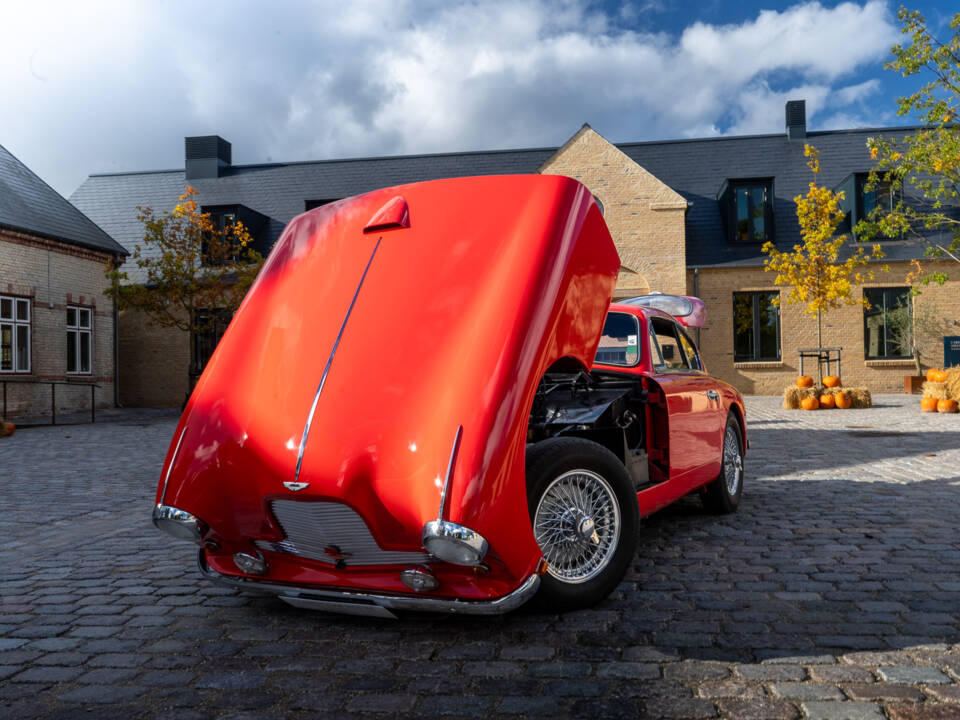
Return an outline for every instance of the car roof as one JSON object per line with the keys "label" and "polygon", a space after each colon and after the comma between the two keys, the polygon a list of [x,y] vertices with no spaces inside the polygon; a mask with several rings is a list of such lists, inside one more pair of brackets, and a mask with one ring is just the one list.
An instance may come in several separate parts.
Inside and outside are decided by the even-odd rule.
{"label": "car roof", "polygon": [[609,311],[623,312],[640,317],[650,318],[651,317],[661,317],[670,319],[676,321],[676,318],[657,308],[614,302],[610,304]]}

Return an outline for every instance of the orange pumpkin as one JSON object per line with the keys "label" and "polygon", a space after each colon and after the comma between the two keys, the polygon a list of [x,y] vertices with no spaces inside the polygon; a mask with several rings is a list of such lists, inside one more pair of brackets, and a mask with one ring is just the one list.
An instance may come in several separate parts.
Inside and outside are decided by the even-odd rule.
{"label": "orange pumpkin", "polygon": [[933,382],[945,382],[947,375],[946,371],[937,369],[931,371],[927,374],[932,374],[933,378],[932,379]]}
{"label": "orange pumpkin", "polygon": [[941,413],[958,413],[958,404],[956,400],[952,399],[940,399],[937,404],[937,410]]}
{"label": "orange pumpkin", "polygon": [[839,377],[830,375],[823,377],[823,385],[828,388],[832,388],[840,386],[841,382]]}
{"label": "orange pumpkin", "polygon": [[852,402],[850,395],[845,392],[841,391],[834,394],[834,401],[837,408],[844,409],[851,408]]}
{"label": "orange pumpkin", "polygon": [[831,409],[835,407],[835,400],[833,395],[829,394],[822,394],[819,399],[819,404],[822,409]]}
{"label": "orange pumpkin", "polygon": [[802,388],[806,388],[813,387],[813,381],[812,377],[804,375],[798,377],[796,383],[797,387]]}
{"label": "orange pumpkin", "polygon": [[819,407],[819,403],[816,397],[808,397],[801,400],[801,405],[802,409],[807,410],[817,410]]}
{"label": "orange pumpkin", "polygon": [[3,433],[0,433],[0,436],[5,435],[13,435],[16,429],[14,424],[7,422],[3,422]]}
{"label": "orange pumpkin", "polygon": [[938,401],[936,398],[928,397],[923,397],[921,400],[921,410],[924,412],[936,412],[938,409]]}

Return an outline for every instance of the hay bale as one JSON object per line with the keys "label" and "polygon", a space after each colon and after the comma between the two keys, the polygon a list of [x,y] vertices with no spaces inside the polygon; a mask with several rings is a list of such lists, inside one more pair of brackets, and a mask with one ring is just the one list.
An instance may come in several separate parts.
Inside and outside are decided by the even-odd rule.
{"label": "hay bale", "polygon": [[864,387],[843,388],[844,390],[851,398],[851,408],[860,409],[872,407],[872,397],[870,391]]}
{"label": "hay bale", "polygon": [[925,381],[922,385],[922,389],[923,397],[932,398],[939,400],[948,398],[949,396],[946,383],[942,382]]}
{"label": "hay bale", "polygon": [[821,394],[822,388],[800,388],[795,386],[785,387],[784,394],[783,409],[792,410],[796,410],[800,409],[802,400],[808,397],[817,397]]}
{"label": "hay bale", "polygon": [[948,396],[960,403],[960,367],[953,367],[946,369],[946,379],[944,384],[948,393]]}

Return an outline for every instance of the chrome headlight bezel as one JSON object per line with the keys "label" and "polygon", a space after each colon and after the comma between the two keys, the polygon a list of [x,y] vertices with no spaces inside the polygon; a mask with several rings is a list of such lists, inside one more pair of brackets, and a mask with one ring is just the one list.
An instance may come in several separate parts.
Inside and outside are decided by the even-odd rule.
{"label": "chrome headlight bezel", "polygon": [[154,507],[152,516],[153,524],[159,529],[175,538],[199,544],[208,527],[201,520],[189,512],[172,506],[160,504]]}
{"label": "chrome headlight bezel", "polygon": [[489,548],[488,542],[477,532],[465,526],[445,520],[436,520],[426,523],[423,528],[422,539],[423,547],[432,555],[445,562],[463,566],[476,566],[481,563]]}

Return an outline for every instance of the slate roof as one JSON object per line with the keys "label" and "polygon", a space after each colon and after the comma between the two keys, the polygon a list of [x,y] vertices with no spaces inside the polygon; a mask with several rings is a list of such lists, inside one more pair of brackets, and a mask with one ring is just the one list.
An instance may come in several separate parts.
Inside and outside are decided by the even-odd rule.
{"label": "slate roof", "polygon": [[[725,238],[717,196],[724,179],[774,178],[774,231],[778,246],[789,248],[800,239],[792,197],[804,193],[812,176],[803,157],[803,141],[788,142],[785,134],[617,144],[622,151],[683,196],[690,204],[686,219],[688,267],[761,265],[763,257],[758,247],[729,246]],[[543,148],[231,166],[220,178],[191,180],[203,206],[242,204],[270,218],[266,240],[272,245],[288,221],[305,210],[305,201],[337,199],[389,186],[424,180],[475,175],[534,173],[558,148]],[[183,170],[158,171],[91,175],[69,199],[128,249],[142,238],[142,229],[136,218],[136,205],[149,205],[158,210],[172,208],[187,182]],[[836,186],[852,172],[867,171],[871,165],[865,142],[870,135],[901,136],[912,127],[839,131],[809,132],[807,141],[821,150],[821,184]],[[918,243],[907,241],[884,242],[887,260],[907,259],[923,254]]]}
{"label": "slate roof", "polygon": [[117,255],[127,255],[127,251],[78,209],[55,191],[1,145],[0,147],[0,226],[49,238],[84,247]]}
{"label": "slate roof", "polygon": [[[774,242],[782,250],[802,241],[793,198],[806,193],[813,175],[803,154],[805,142],[820,150],[821,171],[817,183],[834,188],[852,173],[867,172],[873,165],[865,144],[870,136],[901,137],[916,129],[904,127],[808,132],[805,140],[788,142],[786,134],[780,134],[620,144],[619,148],[641,166],[682,195],[690,204],[686,218],[687,265],[691,267],[742,266],[762,265],[763,259],[759,246],[731,245],[726,239],[717,195],[726,179],[773,179]],[[915,239],[880,242],[886,255],[885,262],[923,256],[923,244]],[[856,243],[847,241],[846,250],[855,249]]]}
{"label": "slate roof", "polygon": [[[303,162],[232,166],[216,179],[193,179],[188,182],[199,192],[198,201],[204,206],[242,204],[270,218],[264,239],[272,246],[290,219],[305,211],[305,201],[339,199],[384,187],[432,179],[477,175],[533,173],[554,152],[555,148],[505,151],[491,151]],[[112,237],[129,249],[142,240],[143,230],[136,217],[136,206],[150,206],[159,212],[174,207],[187,182],[183,169],[151,172],[91,175],[71,196],[70,201],[97,221]],[[143,279],[133,267],[127,270],[131,282]]]}

